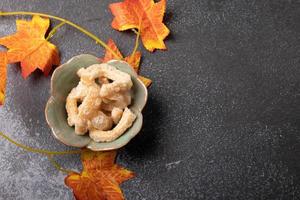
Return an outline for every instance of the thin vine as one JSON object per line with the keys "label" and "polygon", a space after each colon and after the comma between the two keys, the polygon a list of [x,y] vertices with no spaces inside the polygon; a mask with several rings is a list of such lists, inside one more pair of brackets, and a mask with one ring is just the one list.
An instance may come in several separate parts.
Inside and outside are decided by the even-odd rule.
{"label": "thin vine", "polygon": [[138,48],[139,44],[140,30],[139,28],[137,32],[135,29],[132,29],[135,34],[136,32],[137,37],[136,35],[135,45],[133,50],[131,56],[135,56],[134,55],[136,52]]}
{"label": "thin vine", "polygon": [[46,40],[50,40],[56,33],[59,28],[66,24],[66,22],[61,22],[61,23],[54,27],[49,33],[46,39]]}
{"label": "thin vine", "polygon": [[0,136],[2,137],[11,143],[15,145],[24,150],[28,151],[32,153],[37,153],[42,154],[47,156],[51,164],[58,170],[64,173],[66,173],[68,174],[74,171],[65,169],[59,164],[54,160],[53,156],[56,155],[65,155],[78,154],[82,153],[82,150],[76,150],[64,151],[58,152],[60,151],[54,151],[39,149],[33,148],[22,144],[14,140],[8,136],[1,132],[0,131]]}
{"label": "thin vine", "polygon": [[60,151],[53,151],[41,149],[34,148],[24,145],[20,143],[19,143],[8,136],[1,132],[0,131],[0,136],[2,137],[11,143],[23,149],[24,150],[34,153],[37,153],[45,155],[51,155],[49,156],[56,155],[66,155],[75,154],[79,154],[83,151],[81,150]]}
{"label": "thin vine", "polygon": [[13,16],[17,15],[32,16],[36,15],[53,19],[63,22],[75,28],[81,32],[85,34],[91,38],[96,41],[97,44],[99,44],[103,47],[109,51],[117,58],[121,60],[124,57],[119,57],[121,56],[117,54],[107,45],[98,37],[84,28],[66,19],[56,16],[43,13],[33,12],[20,11],[12,12],[6,12],[0,11],[0,16]]}
{"label": "thin vine", "polygon": [[63,168],[61,165],[54,160],[53,155],[47,155],[48,158],[50,162],[57,170],[67,174],[74,173],[74,171]]}

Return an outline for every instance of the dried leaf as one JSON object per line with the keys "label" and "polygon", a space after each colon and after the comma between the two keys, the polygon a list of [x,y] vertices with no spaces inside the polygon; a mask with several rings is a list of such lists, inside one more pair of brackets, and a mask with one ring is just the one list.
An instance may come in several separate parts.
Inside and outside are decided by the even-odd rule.
{"label": "dried leaf", "polygon": [[122,31],[130,29],[139,29],[142,41],[146,49],[152,52],[156,49],[167,49],[164,43],[164,39],[168,36],[170,32],[163,22],[163,18],[165,13],[166,7],[166,0],[162,0],[156,3],[152,0],[124,0],[124,2],[114,3],[110,4],[110,9],[115,18],[113,19],[112,23],[112,27],[117,30]]}
{"label": "dried leaf", "polygon": [[74,197],[75,195],[76,200],[122,200],[125,199],[119,186],[121,183],[134,177],[134,173],[115,164],[116,151],[99,152],[95,152],[87,150],[84,150],[81,156],[81,158],[83,165],[83,170],[80,174],[76,173],[69,174],[65,179],[65,184],[73,189]]}
{"label": "dried leaf", "polygon": [[137,51],[134,55],[126,57],[125,58],[124,60],[132,66],[137,73],[139,72],[139,68],[141,59],[141,52]]}
{"label": "dried leaf", "polygon": [[58,65],[60,60],[58,51],[56,46],[47,41],[44,36],[49,27],[50,23],[49,19],[42,18],[38,16],[34,16],[31,21],[21,20],[16,20],[17,31],[15,34],[1,38],[0,39],[0,44],[7,47],[9,49],[7,53],[8,62],[10,63],[21,62],[22,74],[24,78],[28,77],[30,74],[38,68],[43,71],[45,75],[48,75],[53,65]]}
{"label": "dried leaf", "polygon": [[0,105],[2,105],[4,104],[5,96],[6,84],[7,68],[7,57],[6,52],[0,52]]}
{"label": "dried leaf", "polygon": [[[109,39],[107,44],[121,59],[123,56],[113,40],[111,39]],[[109,61],[113,59],[117,59],[111,52],[111,51],[106,50],[104,58],[101,59],[104,63]]]}
{"label": "dried leaf", "polygon": [[[134,55],[128,56],[124,58],[124,62],[125,61],[132,66],[134,70],[138,73],[139,71],[140,62],[141,58],[141,52],[137,51]],[[109,39],[108,43],[107,44],[119,57],[123,57],[123,56],[118,48],[112,39]],[[117,59],[110,51],[106,51],[104,58],[101,59],[102,62],[106,62],[113,59]],[[141,76],[139,76],[139,79],[144,83],[146,87],[150,86],[152,82],[151,80],[145,77]]]}
{"label": "dried leaf", "polygon": [[143,82],[146,87],[149,87],[152,83],[153,82],[149,79],[145,77],[141,76],[139,76],[139,79]]}

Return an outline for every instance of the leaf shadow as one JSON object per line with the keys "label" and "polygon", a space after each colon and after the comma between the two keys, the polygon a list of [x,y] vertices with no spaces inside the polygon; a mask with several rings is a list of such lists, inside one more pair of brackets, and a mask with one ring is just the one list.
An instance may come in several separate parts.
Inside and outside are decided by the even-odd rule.
{"label": "leaf shadow", "polygon": [[[38,82],[35,82],[41,80],[45,76],[43,71],[39,70],[41,69],[37,69],[29,75],[30,77],[30,81],[34,83],[32,84],[38,84]],[[47,78],[51,79],[51,77],[54,71],[58,66],[54,66],[54,64],[46,77],[49,77]],[[20,65],[19,68],[21,69]]]}
{"label": "leaf shadow", "polygon": [[169,23],[174,17],[174,13],[169,11],[168,10],[165,14],[164,18],[164,22],[167,23]]}
{"label": "leaf shadow", "polygon": [[166,41],[175,41],[174,33],[170,32],[170,34],[166,37]]}
{"label": "leaf shadow", "polygon": [[[43,75],[44,75],[42,71],[40,69],[36,69],[33,73],[32,71],[32,74],[28,75],[31,76],[31,81],[35,82],[36,81],[40,80]],[[37,84],[39,83],[34,83]]]}
{"label": "leaf shadow", "polygon": [[[171,21],[172,21],[174,17],[174,13],[169,11],[168,10],[165,14],[164,19],[164,23],[168,26],[170,22]],[[170,33],[166,38],[166,41],[174,41],[175,39],[174,34],[171,30]]]}

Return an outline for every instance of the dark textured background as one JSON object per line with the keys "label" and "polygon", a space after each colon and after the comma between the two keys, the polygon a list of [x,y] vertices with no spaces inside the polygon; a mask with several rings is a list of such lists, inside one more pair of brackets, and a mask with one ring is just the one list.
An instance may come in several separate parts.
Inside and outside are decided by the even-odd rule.
{"label": "dark textured background", "polygon": [[[300,199],[300,65],[300,1],[289,0],[257,1],[233,0],[169,0],[165,20],[172,33],[166,41],[169,50],[165,52],[159,51],[151,54],[143,50],[142,74],[152,78],[154,83],[150,90],[149,102],[144,114],[145,120],[143,131],[131,143],[119,152],[118,162],[136,172],[136,178],[121,185],[128,200],[219,199]],[[21,78],[19,66],[11,65],[8,71],[7,101],[5,107],[0,108],[0,130],[21,142],[34,147],[59,150],[69,149],[53,138],[44,118],[44,107],[49,95],[49,77],[45,78],[38,71],[25,81]],[[64,186],[64,175],[53,168],[46,158],[40,155],[27,153],[3,140],[0,140],[0,200],[50,200],[73,199],[70,190]],[[129,53],[132,49],[135,37],[131,32],[121,33],[113,30],[110,26],[112,17],[107,7],[113,0],[1,0],[0,5],[1,10],[10,11],[20,10],[44,12],[68,18],[96,33],[105,41],[111,36],[125,53]],[[103,49],[81,33],[65,25],[51,41],[60,48],[63,63],[76,54],[89,53],[99,56],[103,55]],[[0,37],[14,32],[14,17],[0,18]],[[80,169],[80,164],[78,156],[64,156],[56,159],[67,168]]]}

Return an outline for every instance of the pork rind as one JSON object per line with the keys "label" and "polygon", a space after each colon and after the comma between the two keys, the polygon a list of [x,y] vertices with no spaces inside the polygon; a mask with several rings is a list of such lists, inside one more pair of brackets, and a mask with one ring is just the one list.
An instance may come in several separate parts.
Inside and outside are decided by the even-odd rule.
{"label": "pork rind", "polygon": [[127,107],[131,104],[132,97],[131,96],[131,89],[133,85],[130,75],[118,70],[114,67],[107,64],[96,64],[86,68],[81,68],[77,73],[80,78],[80,81],[77,87],[73,88],[66,100],[66,109],[68,116],[68,124],[75,127],[75,133],[79,135],[83,135],[89,132],[92,139],[97,142],[107,142],[115,140],[123,134],[127,129],[131,127],[137,116]]}
{"label": "pork rind", "polygon": [[94,130],[90,130],[90,136],[94,141],[99,142],[109,142],[114,140],[121,136],[127,129],[131,127],[136,118],[136,116],[130,109],[126,108],[125,109],[121,119],[119,122],[112,130],[108,131]]}

